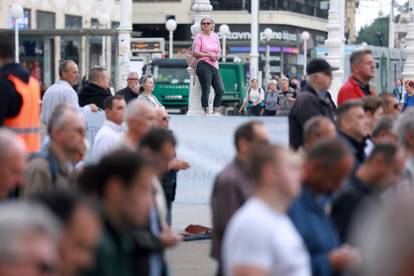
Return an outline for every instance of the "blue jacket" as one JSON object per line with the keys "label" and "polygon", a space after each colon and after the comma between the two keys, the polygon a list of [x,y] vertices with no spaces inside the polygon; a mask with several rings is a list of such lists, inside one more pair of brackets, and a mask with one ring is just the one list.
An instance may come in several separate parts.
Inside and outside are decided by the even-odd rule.
{"label": "blue jacket", "polygon": [[328,255],[330,251],[340,246],[338,234],[332,223],[326,214],[320,201],[319,202],[306,185],[304,185],[301,194],[294,202],[290,208],[288,214],[300,235],[301,235],[311,257],[312,273],[313,276],[329,276],[336,274],[329,261]]}

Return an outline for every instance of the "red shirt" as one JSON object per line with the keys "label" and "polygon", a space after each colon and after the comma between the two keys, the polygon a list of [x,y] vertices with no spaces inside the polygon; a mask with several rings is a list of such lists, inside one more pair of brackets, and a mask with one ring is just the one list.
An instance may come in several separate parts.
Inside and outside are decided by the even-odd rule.
{"label": "red shirt", "polygon": [[351,76],[350,76],[343,86],[341,88],[338,93],[337,102],[338,106],[341,105],[347,101],[353,99],[358,99],[363,97],[366,96],[356,80]]}

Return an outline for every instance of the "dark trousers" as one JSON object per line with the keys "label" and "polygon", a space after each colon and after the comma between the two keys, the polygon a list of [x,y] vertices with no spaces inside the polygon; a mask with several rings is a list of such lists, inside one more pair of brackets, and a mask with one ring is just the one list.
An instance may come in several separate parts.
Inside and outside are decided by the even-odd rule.
{"label": "dark trousers", "polygon": [[208,107],[208,101],[210,90],[210,86],[212,86],[215,92],[215,95],[213,105],[215,107],[219,107],[221,103],[224,92],[224,87],[219,70],[206,62],[200,61],[197,65],[196,73],[199,79],[202,91],[201,101],[202,107]]}
{"label": "dark trousers", "polygon": [[263,113],[263,116],[275,116],[276,115],[276,111],[267,110],[265,109]]}
{"label": "dark trousers", "polygon": [[248,115],[251,116],[260,116],[261,114],[262,107],[259,105],[255,105],[257,106],[252,106],[247,108]]}

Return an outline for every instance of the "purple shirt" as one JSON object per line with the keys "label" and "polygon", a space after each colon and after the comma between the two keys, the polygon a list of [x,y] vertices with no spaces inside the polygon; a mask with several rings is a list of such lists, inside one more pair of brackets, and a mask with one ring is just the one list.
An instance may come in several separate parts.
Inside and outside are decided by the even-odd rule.
{"label": "purple shirt", "polygon": [[[216,33],[210,33],[210,35],[206,35],[201,32],[195,36],[194,42],[193,51],[197,52],[212,53],[220,54],[221,53],[221,49],[219,39]],[[213,61],[208,57],[202,57],[197,60],[200,61],[204,61],[208,63],[214,67],[219,68],[218,61]]]}

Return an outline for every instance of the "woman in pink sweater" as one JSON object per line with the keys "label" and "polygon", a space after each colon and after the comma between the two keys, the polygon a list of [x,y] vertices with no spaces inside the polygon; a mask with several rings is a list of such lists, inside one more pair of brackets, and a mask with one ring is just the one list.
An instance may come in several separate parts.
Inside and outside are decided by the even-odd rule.
{"label": "woman in pink sweater", "polygon": [[196,70],[196,73],[199,79],[202,90],[201,102],[203,109],[206,114],[208,113],[208,100],[211,85],[215,92],[215,96],[213,104],[214,108],[214,113],[219,114],[218,107],[219,109],[224,92],[224,88],[219,69],[218,61],[221,54],[221,49],[219,39],[217,35],[214,31],[214,23],[212,19],[207,16],[200,21],[202,32],[198,33],[195,37],[193,45],[193,55],[198,58]]}

